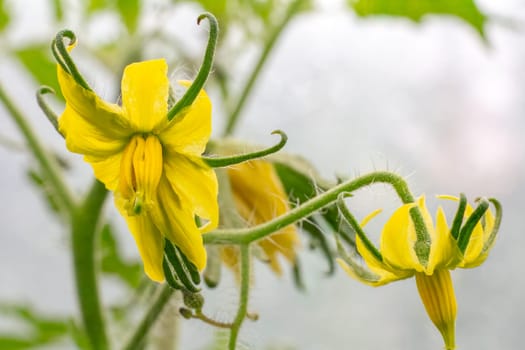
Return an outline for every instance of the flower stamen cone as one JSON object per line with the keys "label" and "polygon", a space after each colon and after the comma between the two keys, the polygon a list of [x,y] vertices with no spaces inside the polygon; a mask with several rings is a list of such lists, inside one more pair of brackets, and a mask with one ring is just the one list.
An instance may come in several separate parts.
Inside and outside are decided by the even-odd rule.
{"label": "flower stamen cone", "polygon": [[135,135],[126,147],[123,153],[120,169],[120,178],[119,187],[120,193],[125,201],[124,207],[127,211],[129,216],[140,214],[143,208],[151,207],[155,197],[156,192],[162,173],[162,147],[157,137],[153,135],[149,135],[145,137],[141,135]]}
{"label": "flower stamen cone", "polygon": [[441,333],[445,343],[445,350],[451,350],[455,349],[455,323],[457,308],[455,294],[449,270],[441,269],[435,271],[431,276],[424,273],[416,273],[415,277],[417,286],[421,299],[430,318],[436,327]]}

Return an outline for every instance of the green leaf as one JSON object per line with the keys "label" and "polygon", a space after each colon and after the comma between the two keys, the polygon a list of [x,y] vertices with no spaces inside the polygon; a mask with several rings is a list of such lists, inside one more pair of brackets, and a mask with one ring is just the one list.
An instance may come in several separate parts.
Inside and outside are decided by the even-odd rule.
{"label": "green leaf", "polygon": [[43,177],[39,172],[29,169],[27,175],[32,184],[39,188],[42,192],[47,203],[49,208],[55,213],[59,213],[60,207],[59,207],[57,199],[55,195],[51,190],[47,183]]}
{"label": "green leaf", "polygon": [[117,7],[120,15],[123,21],[127,28],[129,33],[133,33],[136,30],[141,7],[140,0],[117,0]]}
{"label": "green leaf", "polygon": [[38,45],[40,46],[30,46],[15,52],[15,55],[26,69],[33,77],[39,85],[47,85],[54,89],[57,96],[61,96],[61,92],[56,73],[56,64],[52,57],[48,46]]}
{"label": "green leaf", "polygon": [[89,0],[88,4],[87,5],[87,12],[90,14],[96,11],[104,9],[109,7],[113,5],[113,1],[101,0]]}
{"label": "green leaf", "polygon": [[101,248],[102,252],[101,257],[101,267],[103,272],[110,275],[113,275],[119,278],[132,289],[136,289],[140,283],[142,275],[142,270],[141,265],[137,262],[127,262],[122,258],[118,248],[118,245],[110,225],[106,224],[102,229],[101,238]]}
{"label": "green leaf", "polygon": [[53,0],[52,3],[53,8],[54,10],[55,20],[57,21],[61,21],[63,18],[63,12],[62,1],[60,0]]}
{"label": "green leaf", "polygon": [[487,16],[481,12],[473,0],[348,0],[350,5],[360,17],[379,15],[396,16],[405,17],[417,22],[421,22],[422,18],[428,15],[435,15],[454,16],[459,18],[470,24],[484,38],[484,26],[487,20]]}
{"label": "green leaf", "polygon": [[[293,162],[275,162],[274,166],[279,177],[292,204],[301,204],[312,198],[319,192],[327,189],[331,186],[317,177],[311,177],[314,172],[310,166],[303,161],[297,162],[293,167]],[[310,245],[312,249],[318,249],[326,260],[328,265],[327,275],[334,274],[335,268],[332,249],[327,240],[326,231],[329,230],[341,232],[341,236],[346,237],[349,230],[345,221],[341,219],[335,204],[323,209],[319,214],[312,215],[301,223],[303,231],[308,233],[310,237]]]}
{"label": "green leaf", "polygon": [[5,4],[4,0],[0,0],[0,31],[2,31],[8,24],[10,20],[10,17],[8,12],[6,11]]}
{"label": "green leaf", "polygon": [[205,11],[212,13],[213,15],[219,19],[224,17],[226,15],[227,7],[227,1],[225,0],[193,0],[193,2],[199,3]]}
{"label": "green leaf", "polygon": [[68,323],[63,319],[40,314],[29,306],[13,305],[0,305],[0,312],[3,316],[18,320],[31,330],[19,336],[10,334],[4,334],[0,333],[0,349],[11,350],[17,350],[33,348],[38,345],[54,343],[67,335],[69,331]]}
{"label": "green leaf", "polygon": [[3,31],[7,26],[10,20],[10,16],[9,15],[5,10],[2,0],[0,0],[0,31]]}

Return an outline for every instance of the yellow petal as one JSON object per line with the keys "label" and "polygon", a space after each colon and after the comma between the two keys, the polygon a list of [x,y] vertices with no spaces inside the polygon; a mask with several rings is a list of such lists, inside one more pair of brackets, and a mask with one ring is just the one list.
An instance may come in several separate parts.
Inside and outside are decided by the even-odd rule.
{"label": "yellow petal", "polygon": [[458,262],[459,252],[455,241],[450,234],[450,229],[449,229],[443,208],[439,207],[436,214],[436,234],[430,247],[430,256],[428,265],[437,268],[444,268],[453,266]]}
{"label": "yellow petal", "polygon": [[299,236],[294,226],[288,226],[283,229],[258,242],[259,245],[263,250],[267,257],[268,257],[271,269],[278,275],[282,275],[282,269],[278,259],[280,254],[284,256],[291,264],[295,264],[296,251],[299,241]]}
{"label": "yellow petal", "polygon": [[65,136],[67,148],[72,152],[98,157],[106,157],[114,154],[122,149],[132,131],[129,124],[122,114],[121,108],[114,104],[108,104],[91,91],[85,89],[76,83],[72,77],[59,66],[57,73],[62,92],[66,100],[66,108],[58,120],[60,132]]}
{"label": "yellow petal", "polygon": [[[211,103],[205,91],[201,90],[199,94],[191,106],[186,109],[182,118],[175,117],[172,121],[166,124],[162,124],[159,128],[158,132],[162,142],[168,151],[173,152],[182,153],[199,156],[203,153],[211,133]],[[185,86],[189,86],[190,82],[185,81],[179,83]]]}
{"label": "yellow petal", "polygon": [[270,220],[289,211],[288,198],[276,173],[271,163],[260,160],[256,160],[236,165],[228,169],[228,175],[230,179],[231,188],[236,202],[243,202],[247,212],[240,212],[241,216],[252,225],[259,224]]}
{"label": "yellow petal", "polygon": [[370,271],[374,274],[378,276],[378,279],[372,283],[367,283],[374,286],[378,286],[386,284],[393,281],[407,278],[413,275],[413,271],[399,270],[395,269],[380,261],[368,250],[363,242],[359,236],[356,236],[356,246],[357,250],[363,259],[367,266]]}
{"label": "yellow petal", "polygon": [[167,105],[169,90],[169,81],[167,77],[167,65],[165,59],[158,59],[130,64],[124,70],[121,87],[122,97],[122,102],[125,115],[129,118],[130,122],[138,131],[149,132],[166,120],[168,105]]}
{"label": "yellow petal", "polygon": [[443,209],[439,207],[436,214],[436,228],[433,230],[432,240],[427,271],[427,274],[432,274],[435,268],[443,268],[449,265],[452,260],[456,257],[456,251],[452,248],[455,244],[452,239]]}
{"label": "yellow petal", "polygon": [[90,163],[94,171],[95,177],[100,181],[105,184],[106,188],[111,191],[114,191],[117,187],[119,183],[120,172],[120,168],[122,156],[122,152],[119,152],[106,158],[95,157],[89,156],[85,156],[84,158],[86,162]]}
{"label": "yellow petal", "polygon": [[127,211],[123,206],[121,201],[116,195],[115,199],[115,203],[121,214],[125,219],[138,247],[144,265],[144,269],[147,276],[154,281],[159,282],[164,282],[164,274],[162,266],[162,263],[164,255],[164,238],[148,216],[143,214],[143,215],[128,216]]}
{"label": "yellow petal", "polygon": [[[228,169],[228,175],[237,210],[243,219],[250,225],[257,225],[268,221],[289,211],[288,197],[273,166],[270,162],[262,160],[256,160],[236,165]],[[282,272],[278,259],[279,254],[284,255],[292,264],[295,260],[295,251],[299,243],[299,237],[295,226],[288,226],[257,243],[268,257],[272,270],[279,276]]]}
{"label": "yellow petal", "polygon": [[457,307],[455,295],[449,270],[443,269],[437,269],[434,274],[429,276],[423,273],[416,273],[416,283],[421,299],[430,318],[436,327],[441,333],[445,343],[446,350],[451,350],[455,349],[455,323]]}
{"label": "yellow petal", "polygon": [[197,267],[199,271],[203,270],[206,264],[206,251],[204,247],[201,233],[196,224],[193,213],[188,209],[186,203],[182,201],[173,190],[167,179],[163,176],[160,181],[158,187],[157,205],[152,206],[149,211],[153,222],[160,232],[181,250],[192,263]]}
{"label": "yellow petal", "polygon": [[416,234],[414,226],[410,217],[410,209],[415,205],[411,204],[405,204],[396,210],[384,226],[380,240],[380,251],[382,254],[385,262],[394,268],[400,270],[408,270],[423,271],[424,269],[419,262],[414,249],[414,245],[416,241]]}
{"label": "yellow petal", "polygon": [[173,189],[181,199],[189,211],[192,211],[201,218],[208,220],[207,224],[200,229],[204,232],[208,232],[214,229],[218,226],[219,211],[218,206],[218,185],[215,172],[199,158],[195,157],[189,157],[178,154],[171,154],[166,157],[164,166],[165,174]]}

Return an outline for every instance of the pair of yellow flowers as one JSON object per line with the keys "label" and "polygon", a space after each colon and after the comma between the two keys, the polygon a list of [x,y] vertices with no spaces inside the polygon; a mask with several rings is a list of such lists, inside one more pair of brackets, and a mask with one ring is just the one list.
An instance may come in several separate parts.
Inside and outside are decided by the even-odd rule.
{"label": "pair of yellow flowers", "polygon": [[[201,158],[211,134],[211,103],[205,92],[201,91],[193,104],[170,121],[166,117],[168,111],[169,85],[166,62],[161,59],[131,64],[125,68],[121,85],[122,105],[110,104],[104,101],[93,92],[79,85],[72,76],[58,65],[58,78],[67,105],[59,120],[59,130],[64,135],[68,150],[84,155],[84,159],[92,166],[97,179],[104,183],[107,189],[114,192],[115,204],[126,221],[139,249],[146,274],[153,280],[159,282],[165,280],[162,266],[165,237],[175,244],[200,271],[206,266],[206,253],[201,235],[218,227],[217,179],[214,172]],[[489,236],[494,230],[494,218],[488,210],[483,227],[479,222],[475,228],[465,254],[458,253],[456,244],[450,233],[443,211],[439,208],[435,227],[422,197],[417,203],[404,205],[395,212],[385,225],[381,238],[381,259],[357,236],[356,245],[370,273],[364,276],[355,272],[354,267],[343,260],[338,262],[352,276],[370,285],[381,285],[391,281],[415,276],[420,295],[431,319],[443,335],[447,350],[455,347],[454,325],[456,313],[456,304],[449,270],[458,267],[472,267],[483,263],[495,239]],[[239,214],[250,224],[262,223],[289,210],[286,195],[271,163],[258,160],[236,166],[228,170],[233,194]],[[259,242],[275,271],[280,272],[276,254],[280,253],[293,262],[298,239],[295,228],[290,226]],[[429,260],[425,267],[419,260],[414,249],[416,232],[409,213],[415,205],[421,210],[431,240]],[[196,222],[196,216],[205,223],[199,227]],[[469,206],[466,215],[473,211]],[[189,82],[181,82],[185,87]]]}

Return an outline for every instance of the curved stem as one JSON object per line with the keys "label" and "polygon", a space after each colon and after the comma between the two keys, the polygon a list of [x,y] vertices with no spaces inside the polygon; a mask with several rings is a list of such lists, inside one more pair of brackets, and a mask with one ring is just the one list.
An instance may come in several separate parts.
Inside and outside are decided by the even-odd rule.
{"label": "curved stem", "polygon": [[216,168],[221,167],[226,167],[244,162],[255,159],[264,157],[271,154],[275,153],[282,149],[286,144],[288,139],[287,134],[280,130],[275,130],[270,134],[276,134],[280,135],[281,139],[279,143],[273,146],[262,150],[249,153],[235,155],[223,157],[201,157],[210,167]]}
{"label": "curved stem", "polygon": [[143,349],[143,343],[147,335],[157,319],[161,313],[162,310],[168,302],[175,291],[167,284],[163,286],[161,291],[157,298],[153,303],[136,329],[127,343],[123,348],[123,350],[138,350]]}
{"label": "curved stem", "polygon": [[237,342],[238,335],[243,322],[247,315],[248,302],[250,281],[250,267],[249,244],[242,244],[240,248],[241,254],[241,277],[240,298],[238,310],[235,319],[232,324],[231,329],[228,348],[231,350],[235,350]]}
{"label": "curved stem", "polygon": [[200,92],[206,81],[212,69],[216,45],[217,44],[219,27],[216,18],[210,13],[205,13],[198,16],[197,25],[205,18],[208,19],[210,26],[210,31],[209,38],[202,65],[201,66],[196,77],[191,85],[179,101],[168,111],[167,118],[169,122],[181,111],[192,104]]}
{"label": "curved stem", "polygon": [[78,301],[80,305],[83,323],[86,332],[93,349],[104,350],[109,348],[100,304],[97,280],[96,275],[94,251],[95,241],[95,234],[99,226],[100,216],[103,204],[107,196],[107,191],[102,183],[95,181],[84,201],[79,207],[74,210],[72,218],[72,243],[76,285]]}
{"label": "curved stem", "polygon": [[[266,236],[300,220],[310,215],[314,212],[336,201],[340,193],[347,192],[352,192],[363,187],[376,183],[387,183],[393,186],[393,187],[403,203],[413,203],[414,199],[406,183],[402,177],[393,173],[382,171],[370,173],[349,181],[340,184],[319,195],[314,197],[284,214],[262,224],[253,227],[240,229],[217,230],[213,232],[203,235],[204,244],[247,244],[265,237]],[[420,211],[415,211],[416,215],[421,216],[420,220],[423,221]]]}
{"label": "curved stem", "polygon": [[251,73],[242,90],[241,94],[234,108],[228,118],[226,127],[224,131],[224,136],[231,135],[236,127],[241,112],[248,98],[269,55],[283,30],[298,10],[299,6],[303,0],[296,0],[290,4],[282,20],[272,31]]}
{"label": "curved stem", "polygon": [[75,202],[69,190],[63,181],[59,171],[56,162],[45,150],[34,133],[29,124],[23,115],[18,109],[7,95],[2,86],[0,84],[0,99],[21,132],[29,148],[36,159],[42,170],[46,179],[50,182],[59,201],[61,209],[71,214],[75,207]]}
{"label": "curved stem", "polygon": [[208,324],[218,328],[231,329],[232,325],[233,324],[221,322],[212,319],[207,316],[200,311],[199,311],[192,315],[192,318],[198,319]]}

